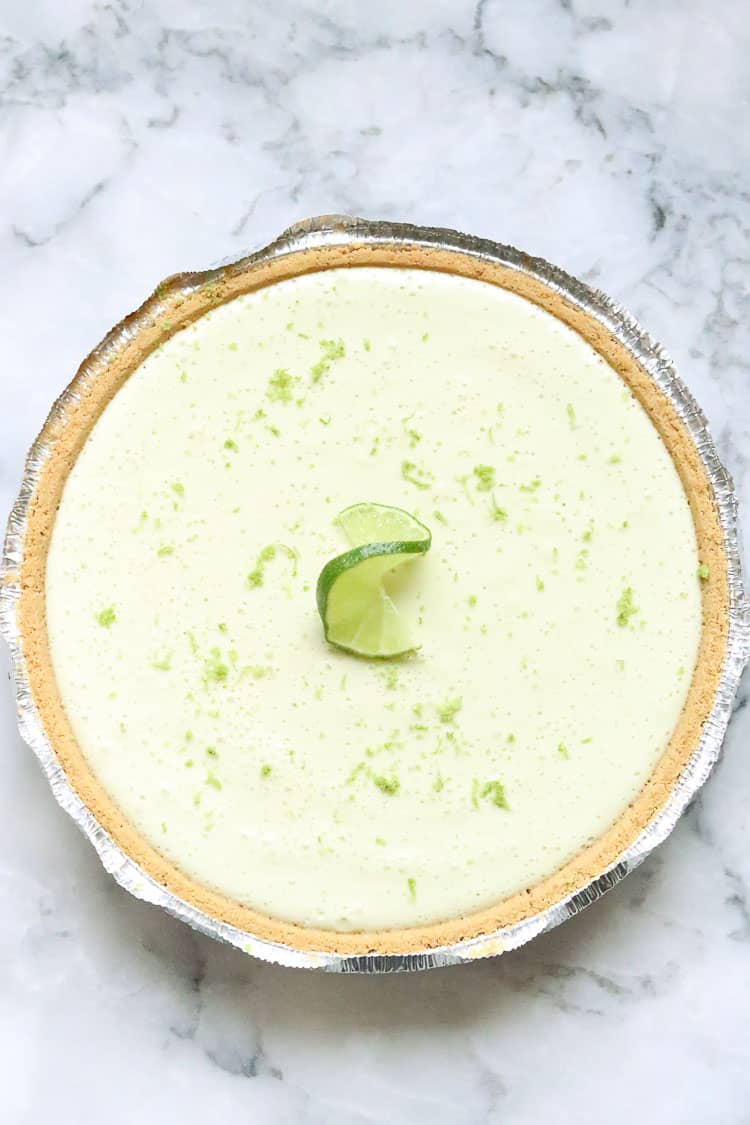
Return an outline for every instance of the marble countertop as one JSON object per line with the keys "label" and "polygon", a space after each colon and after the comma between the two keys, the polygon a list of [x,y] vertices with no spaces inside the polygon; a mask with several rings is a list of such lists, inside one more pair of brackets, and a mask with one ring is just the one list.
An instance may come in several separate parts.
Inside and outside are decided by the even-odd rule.
{"label": "marble countertop", "polygon": [[[24,454],[51,403],[92,345],[164,275],[252,249],[300,217],[335,211],[458,227],[541,254],[624,302],[666,344],[708,415],[722,455],[735,477],[750,528],[750,129],[750,25],[744,0],[518,0],[361,1],[249,0],[69,0],[34,4],[0,0],[0,510],[5,514],[18,486]],[[745,680],[719,769],[668,842],[608,897],[566,926],[497,961],[409,977],[337,978],[269,967],[211,942],[119,891],[53,798],[36,762],[16,735],[10,685],[0,692],[0,1038],[4,1123],[26,1125],[47,1121],[190,1125],[208,1119],[280,1125],[536,1125],[541,1122],[749,1125],[750,1119],[750,769],[750,684]]]}

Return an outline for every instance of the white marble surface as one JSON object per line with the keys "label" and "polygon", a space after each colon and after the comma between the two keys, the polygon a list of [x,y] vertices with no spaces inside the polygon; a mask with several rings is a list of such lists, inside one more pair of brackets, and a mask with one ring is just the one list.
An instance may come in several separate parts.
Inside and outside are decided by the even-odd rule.
{"label": "white marble surface", "polygon": [[[18,484],[23,456],[51,401],[93,343],[167,272],[202,265],[261,243],[297,218],[331,210],[449,225],[517,244],[591,280],[628,305],[670,349],[708,414],[721,451],[736,478],[750,526],[750,129],[750,22],[744,0],[479,0],[348,1],[250,0],[0,1],[0,508],[7,511]],[[26,1125],[47,1121],[192,1125],[205,1119],[294,1125],[535,1125],[539,1123],[750,1123],[749,692],[746,681],[717,774],[666,845],[611,895],[571,924],[496,962],[405,978],[334,978],[271,968],[207,941],[118,890],[49,793],[38,767],[15,733],[10,687],[0,692],[0,1050],[4,1123]]]}

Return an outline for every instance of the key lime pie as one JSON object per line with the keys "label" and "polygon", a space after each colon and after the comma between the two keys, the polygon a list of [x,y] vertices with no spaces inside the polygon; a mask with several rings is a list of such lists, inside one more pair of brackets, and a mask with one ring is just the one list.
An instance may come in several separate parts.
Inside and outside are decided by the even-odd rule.
{"label": "key lime pie", "polygon": [[627,350],[575,304],[531,276],[466,253],[427,246],[360,244],[308,248],[165,284],[116,348],[99,352],[97,376],[57,423],[51,453],[28,516],[18,612],[29,679],[44,729],[73,787],[117,845],[182,901],[244,931],[296,948],[347,953],[409,952],[492,932],[559,901],[611,865],[662,806],[695,747],[711,706],[726,644],[728,594],[721,531],[702,462],[670,402]]}

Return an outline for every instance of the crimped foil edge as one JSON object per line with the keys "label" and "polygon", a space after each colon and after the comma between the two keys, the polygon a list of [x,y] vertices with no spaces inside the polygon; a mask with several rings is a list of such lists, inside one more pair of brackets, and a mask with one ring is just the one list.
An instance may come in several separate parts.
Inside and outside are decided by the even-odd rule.
{"label": "crimped foil edge", "polygon": [[[515,925],[453,945],[407,954],[349,956],[300,950],[259,938],[212,918],[165,890],[115,844],[71,787],[44,732],[29,686],[16,615],[20,589],[18,581],[28,509],[50,449],[48,434],[51,423],[64,422],[68,407],[78,399],[78,389],[68,388],[55,403],[46,424],[27,457],[21,488],[9,519],[0,566],[0,633],[9,645],[15,688],[20,735],[38,757],[56,798],[95,847],[105,869],[133,896],[161,907],[199,931],[271,963],[338,972],[382,973],[424,969],[468,962],[514,949],[576,914],[616,885],[665,839],[718,760],[739,681],[750,654],[750,606],[744,592],[737,530],[737,504],[732,480],[720,460],[702,412],[665,351],[628,312],[600,293],[543,260],[509,247],[448,230],[327,215],[296,224],[268,246],[239,260],[232,259],[206,272],[176,276],[172,282],[185,292],[245,265],[320,246],[361,242],[416,245],[458,251],[499,263],[536,278],[600,321],[637,359],[671,401],[692,438],[712,487],[722,529],[730,598],[727,649],[719,685],[700,742],[665,805],[618,860],[585,887],[538,914]],[[96,378],[111,357],[132,337],[145,313],[142,309],[110,332],[80,369],[84,383]],[[158,291],[146,305],[149,316],[158,311]]]}

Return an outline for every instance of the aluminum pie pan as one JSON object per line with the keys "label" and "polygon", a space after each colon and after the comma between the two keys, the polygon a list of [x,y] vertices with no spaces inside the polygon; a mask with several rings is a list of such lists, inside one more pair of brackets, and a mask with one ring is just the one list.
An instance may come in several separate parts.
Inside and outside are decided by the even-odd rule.
{"label": "aluminum pie pan", "polygon": [[182,275],[169,281],[172,297],[175,281],[184,294],[227,276],[239,266],[246,268],[302,251],[350,245],[407,246],[456,252],[512,270],[540,282],[601,324],[634,357],[673,406],[694,444],[711,489],[723,537],[729,596],[727,644],[720,678],[700,740],[664,805],[627,849],[590,883],[538,913],[511,926],[453,944],[402,954],[345,955],[333,952],[305,951],[240,930],[203,912],[163,888],[116,844],[73,789],[46,735],[31,690],[16,613],[20,590],[17,577],[23,556],[27,515],[52,445],[51,431],[63,421],[70,406],[137,332],[146,316],[159,315],[161,286],[141,309],[112,330],[84,363],[75,382],[58,399],[28,456],[20,493],[10,515],[0,567],[0,631],[9,645],[16,688],[18,724],[21,735],[40,760],[57,800],[93,844],[106,870],[135,897],[159,906],[197,930],[271,963],[336,972],[397,972],[460,964],[515,949],[574,915],[615,886],[665,839],[718,760],[741,674],[750,656],[750,605],[744,593],[738,542],[736,498],[732,481],[719,458],[703,414],[662,347],[648,335],[630,315],[603,295],[539,258],[533,258],[516,249],[449,230],[370,221],[342,216],[326,216],[298,223],[265,248],[200,273]]}

